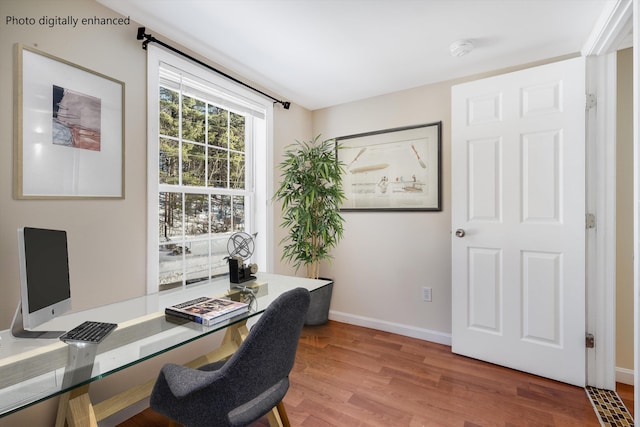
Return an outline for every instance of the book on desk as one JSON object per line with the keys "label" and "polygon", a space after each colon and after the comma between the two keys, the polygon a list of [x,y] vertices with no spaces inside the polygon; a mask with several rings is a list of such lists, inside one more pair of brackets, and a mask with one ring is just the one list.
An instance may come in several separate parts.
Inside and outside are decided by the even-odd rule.
{"label": "book on desk", "polygon": [[165,308],[165,314],[171,316],[183,318],[206,326],[210,326],[243,313],[249,310],[249,304],[242,302],[229,300],[224,298],[204,297],[200,297],[195,299],[171,306]]}

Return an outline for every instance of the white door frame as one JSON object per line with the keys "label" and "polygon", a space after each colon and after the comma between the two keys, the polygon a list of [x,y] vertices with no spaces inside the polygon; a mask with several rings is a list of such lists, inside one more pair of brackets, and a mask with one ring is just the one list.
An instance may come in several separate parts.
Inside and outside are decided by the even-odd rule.
{"label": "white door frame", "polygon": [[640,368],[640,315],[639,308],[640,298],[639,294],[640,290],[640,262],[638,254],[640,247],[640,232],[639,228],[640,220],[640,204],[639,200],[640,190],[640,156],[639,151],[640,143],[640,79],[639,75],[640,65],[640,0],[633,0],[633,44],[634,48],[633,57],[633,65],[634,69],[633,78],[634,91],[633,96],[633,123],[634,131],[633,135],[634,157],[634,235],[634,272],[634,412],[636,421],[640,418],[640,377],[638,371]]}
{"label": "white door frame", "polygon": [[616,74],[616,54],[612,53],[588,58],[587,65],[587,93],[597,95],[596,105],[587,111],[586,183],[587,189],[586,213],[595,215],[595,227],[587,229],[586,241],[587,309],[587,332],[593,334],[597,340],[595,348],[587,349],[587,384],[600,388],[615,390],[616,376],[616,342],[615,338],[616,318],[616,222],[616,138],[615,84]]}
{"label": "white door frame", "polygon": [[[587,384],[601,388],[615,390],[616,374],[615,331],[616,327],[615,306],[616,254],[615,202],[616,184],[616,51],[634,26],[633,10],[640,0],[618,0],[603,12],[581,54],[589,57],[587,68],[587,91],[597,96],[596,106],[587,112],[587,213],[594,214],[596,219],[595,228],[587,231],[587,331],[596,337],[596,347],[587,351]],[[638,377],[636,363],[635,376],[636,410],[638,414]],[[637,73],[634,72],[635,95],[638,93]],[[638,357],[638,339],[636,334],[636,361]],[[638,65],[634,51],[634,68]],[[637,286],[638,276],[636,267],[635,281]],[[633,128],[637,128],[636,119]],[[636,234],[636,246],[639,241]],[[635,234],[638,227],[634,226]],[[636,36],[634,31],[634,46]],[[638,169],[636,164],[636,178]]]}

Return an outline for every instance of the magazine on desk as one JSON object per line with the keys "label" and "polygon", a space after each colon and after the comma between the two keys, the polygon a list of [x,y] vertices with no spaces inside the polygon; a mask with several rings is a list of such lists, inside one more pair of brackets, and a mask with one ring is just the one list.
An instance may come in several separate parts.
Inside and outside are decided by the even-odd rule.
{"label": "magazine on desk", "polygon": [[250,306],[246,303],[221,298],[201,297],[165,308],[165,314],[187,319],[206,326],[210,326],[217,323],[248,311]]}

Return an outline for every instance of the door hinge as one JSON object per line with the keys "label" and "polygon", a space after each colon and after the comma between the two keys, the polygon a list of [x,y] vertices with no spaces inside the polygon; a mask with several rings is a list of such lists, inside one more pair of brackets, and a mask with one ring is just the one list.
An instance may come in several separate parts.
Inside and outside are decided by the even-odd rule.
{"label": "door hinge", "polygon": [[587,333],[586,336],[586,348],[594,348],[595,346],[595,338],[593,334],[589,333]]}
{"label": "door hinge", "polygon": [[596,94],[590,93],[586,95],[586,99],[585,110],[589,110],[596,107],[597,105],[597,98]]}
{"label": "door hinge", "polygon": [[586,220],[586,229],[595,229],[596,227],[596,218],[594,214],[588,213],[587,212],[585,222]]}

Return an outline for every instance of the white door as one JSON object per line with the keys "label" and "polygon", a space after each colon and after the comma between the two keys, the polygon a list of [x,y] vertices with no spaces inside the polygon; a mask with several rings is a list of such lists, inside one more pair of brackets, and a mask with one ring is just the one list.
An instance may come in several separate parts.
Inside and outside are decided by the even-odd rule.
{"label": "white door", "polygon": [[564,61],[455,86],[452,91],[452,349],[456,353],[579,386],[585,386],[585,67],[584,57]]}

